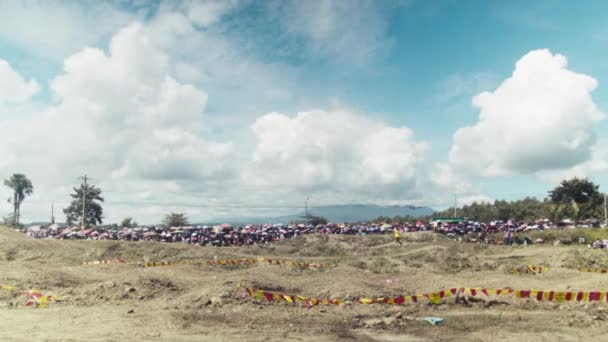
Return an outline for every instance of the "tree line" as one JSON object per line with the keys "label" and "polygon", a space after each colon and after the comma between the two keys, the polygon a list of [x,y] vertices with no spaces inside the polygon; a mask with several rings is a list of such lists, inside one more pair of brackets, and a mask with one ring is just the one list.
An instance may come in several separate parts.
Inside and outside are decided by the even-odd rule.
{"label": "tree line", "polygon": [[[103,223],[103,208],[101,204],[104,200],[101,189],[93,185],[87,184],[85,182],[73,188],[73,193],[69,195],[72,199],[68,207],[63,209],[68,225],[73,225],[80,222],[85,227]],[[3,224],[17,227],[21,227],[21,207],[26,198],[34,193],[34,187],[32,182],[25,174],[17,173],[4,180],[4,185],[10,188],[13,192],[13,196],[6,201],[13,204],[13,213],[3,218]]]}
{"label": "tree line", "polygon": [[[80,224],[84,227],[88,227],[102,224],[104,219],[102,203],[105,201],[102,195],[102,191],[99,187],[89,184],[85,181],[78,186],[73,188],[73,192],[70,194],[71,200],[68,206],[62,210],[66,217],[66,223],[70,226]],[[7,201],[13,204],[13,213],[3,218],[3,224],[16,227],[21,227],[20,217],[21,207],[26,198],[34,193],[34,187],[32,181],[24,174],[17,173],[4,180],[4,185],[11,189],[13,194]],[[189,221],[184,213],[169,213],[164,216],[162,223],[167,226],[189,226]],[[138,227],[137,222],[131,217],[127,217],[121,221],[121,227]]]}
{"label": "tree line", "polygon": [[[464,217],[473,219],[483,222],[498,220],[532,221],[538,219],[548,219],[554,222],[567,218],[577,221],[588,219],[598,219],[604,217],[605,195],[599,191],[599,186],[586,178],[574,178],[560,182],[558,186],[548,192],[548,196],[542,200],[532,197],[511,201],[497,200],[492,203],[484,202],[475,202],[456,209],[458,217]],[[103,224],[103,209],[102,204],[104,200],[101,189],[85,182],[72,189],[70,205],[63,209],[68,225],[72,226],[79,223],[86,227]],[[4,185],[11,189],[13,193],[8,202],[13,204],[13,213],[4,218],[4,224],[20,226],[21,207],[26,198],[34,193],[34,187],[32,181],[28,179],[26,175],[17,173],[4,180]],[[455,208],[449,208],[425,217],[404,216],[390,217],[379,217],[374,221],[402,224],[420,219],[427,220],[443,217],[452,217]],[[167,226],[189,226],[189,221],[184,213],[170,213],[164,216],[162,223]],[[315,225],[328,222],[325,218],[310,215],[295,223],[310,223]],[[121,221],[121,227],[133,227],[138,225],[130,216]],[[84,202],[84,219],[83,216],[83,200]]]}
{"label": "tree line", "polygon": [[[514,201],[498,200],[491,202],[476,202],[456,208],[456,216],[484,222],[499,220],[505,221],[509,220],[524,221],[530,222],[539,219],[548,219],[555,223],[565,219],[571,219],[575,221],[590,219],[604,219],[604,195],[599,190],[599,186],[585,178],[573,178],[561,182],[558,186],[548,192],[548,196],[541,200],[533,197],[528,197]],[[423,217],[396,217],[392,218],[380,217],[375,221],[381,222],[398,223],[412,222],[418,219],[429,220],[440,218],[449,218],[454,216],[454,207]]]}

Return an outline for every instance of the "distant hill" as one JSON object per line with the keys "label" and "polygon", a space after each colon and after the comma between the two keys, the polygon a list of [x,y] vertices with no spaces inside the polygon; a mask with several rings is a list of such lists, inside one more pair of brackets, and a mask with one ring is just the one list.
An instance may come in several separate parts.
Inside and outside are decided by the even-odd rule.
{"label": "distant hill", "polygon": [[50,225],[50,222],[30,222],[32,223],[24,224],[25,227],[40,226],[46,226]]}
{"label": "distant hill", "polygon": [[[431,215],[436,211],[429,207],[420,207],[411,205],[393,206],[384,206],[368,204],[354,204],[352,205],[339,205],[317,206],[309,208],[309,215],[326,217],[330,222],[339,223],[370,221],[382,216],[389,217],[402,216],[420,217]],[[204,222],[192,222],[196,225],[212,225],[225,223],[234,224],[246,224],[287,223],[301,219],[305,214],[303,209],[302,211],[283,216],[246,216],[216,217]],[[37,226],[47,226],[50,222],[33,222],[25,225],[26,227]],[[66,224],[60,223],[61,227]]]}
{"label": "distant hill", "polygon": [[410,205],[402,206],[389,206],[369,205],[359,204],[357,205],[340,205],[324,206],[311,208],[310,212],[312,215],[324,217],[333,222],[346,222],[369,221],[375,219],[380,216],[390,217],[401,216],[407,216],[418,217],[430,215],[435,211],[428,207],[418,207]]}
{"label": "distant hill", "polygon": [[[398,206],[385,206],[362,204],[357,204],[353,205],[335,205],[311,207],[309,211],[309,215],[321,216],[326,218],[331,222],[338,222],[336,223],[349,222],[370,221],[382,216],[390,217],[401,216],[405,216],[420,217],[430,215],[435,211],[431,208],[427,207],[419,207],[410,205]],[[249,223],[253,224],[270,223],[287,223],[296,220],[300,220],[304,213],[302,212],[284,216],[274,217],[236,217],[216,218],[212,222],[222,222],[234,224],[240,224]]]}

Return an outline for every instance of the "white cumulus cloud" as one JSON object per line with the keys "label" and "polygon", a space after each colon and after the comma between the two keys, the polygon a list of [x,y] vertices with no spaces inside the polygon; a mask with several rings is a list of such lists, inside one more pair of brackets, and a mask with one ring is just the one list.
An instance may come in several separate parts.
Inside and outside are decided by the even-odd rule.
{"label": "white cumulus cloud", "polygon": [[39,84],[34,80],[25,80],[20,74],[15,71],[7,61],[0,59],[0,102],[12,102],[17,103],[27,101],[28,99],[39,91]]}
{"label": "white cumulus cloud", "polygon": [[110,2],[106,1],[80,2],[76,1],[72,2],[51,0],[47,1],[0,1],[0,39],[8,42],[27,51],[36,55],[61,60],[66,56],[75,52],[88,45],[100,43],[102,39],[110,35],[123,25],[134,19],[135,15],[121,10]]}
{"label": "white cumulus cloud", "polygon": [[271,113],[258,118],[252,127],[257,143],[253,157],[253,167],[246,176],[248,182],[316,191],[374,194],[380,197],[395,198],[410,198],[420,190],[417,185],[426,161],[426,156],[429,146],[424,142],[415,141],[413,130],[406,127],[392,127],[380,122],[343,110],[332,111],[314,110],[299,113],[293,117],[278,113]]}
{"label": "white cumulus cloud", "polygon": [[[318,106],[318,102],[309,103],[305,94],[294,91],[299,73],[291,66],[263,62],[243,52],[241,47],[222,36],[222,25],[209,27],[231,9],[223,2],[162,2],[157,14],[143,22],[105,26],[81,37],[78,30],[94,23],[88,16],[76,16],[74,21],[56,29],[67,32],[55,51],[47,50],[49,42],[39,43],[34,29],[22,35],[22,48],[43,50],[38,55],[61,59],[63,68],[48,84],[51,100],[43,104],[26,100],[32,95],[25,92],[23,109],[10,118],[0,109],[0,175],[24,171],[33,181],[37,190],[24,207],[24,219],[45,220],[52,201],[58,209],[66,206],[72,187],[85,172],[104,191],[106,222],[114,222],[129,214],[141,222],[156,223],[169,210],[184,211],[195,221],[213,218],[219,215],[246,215],[253,212],[269,215],[290,214],[298,210],[304,196],[311,195],[316,204],[355,203],[427,204],[452,198],[450,194],[475,195],[449,164],[437,165],[430,161],[428,144],[418,139],[410,128],[380,122],[373,115],[357,114],[347,110],[310,110],[291,115],[276,113],[257,115],[279,109]],[[384,24],[377,20],[367,21],[371,32],[342,34],[354,27],[348,23],[367,18],[352,5],[320,3],[321,8],[292,2],[285,6],[320,12],[323,17],[310,23],[303,18],[289,18],[290,34],[306,38],[318,52],[344,54],[357,60],[366,60],[388,42]],[[44,10],[25,6],[27,23],[36,21]],[[361,1],[373,18],[381,18],[372,2]],[[66,21],[82,8],[75,5],[61,16]],[[134,18],[130,14],[107,18],[113,23]],[[19,77],[33,95],[32,81]],[[10,205],[0,201],[1,212],[10,211]],[[35,28],[40,31],[53,23],[43,22]],[[9,196],[8,188],[0,188],[0,196]],[[359,38],[380,44],[360,44]],[[349,52],[351,45],[362,49]]]}
{"label": "white cumulus cloud", "polygon": [[587,161],[566,169],[545,171],[538,174],[538,178],[553,184],[556,184],[565,179],[576,177],[580,178],[597,176],[607,172],[608,170],[608,140],[604,139],[599,139],[595,145],[591,147],[591,158]]}
{"label": "white cumulus cloud", "polygon": [[[162,187],[170,182],[180,184],[227,177],[230,173],[228,163],[232,148],[231,143],[216,142],[205,138],[204,110],[207,103],[207,93],[193,85],[178,82],[171,75],[171,61],[165,49],[157,27],[134,23],[119,31],[111,40],[107,52],[96,48],[86,48],[65,59],[63,73],[52,80],[50,87],[56,100],[54,104],[37,114],[2,126],[0,153],[11,157],[0,163],[0,173],[7,174],[24,170],[37,186],[38,197],[31,198],[29,208],[43,212],[34,204],[47,205],[54,198],[68,198],[69,186],[77,182],[77,176],[87,173],[108,193],[110,204],[118,199],[129,202],[133,194],[151,191],[158,197],[167,193]],[[162,33],[169,35],[174,33],[169,24]]]}
{"label": "white cumulus cloud", "polygon": [[479,120],[475,125],[461,128],[455,132],[449,160],[456,167],[478,174],[489,176],[536,173],[540,171],[569,168],[590,159],[595,141],[594,124],[605,117],[593,101],[591,94],[597,86],[597,81],[592,77],[567,69],[567,58],[559,54],[553,54],[548,50],[536,50],[528,53],[517,62],[513,74],[492,92],[483,92],[473,98],[473,106],[480,110]]}
{"label": "white cumulus cloud", "polygon": [[[65,73],[52,81],[52,88],[61,101],[61,105],[50,110],[45,127],[52,127],[63,132],[62,138],[52,138],[45,147],[56,145],[61,152],[60,159],[68,158],[72,162],[89,159],[92,151],[97,162],[112,169],[123,168],[124,164],[133,165],[128,170],[136,175],[141,175],[165,178],[200,177],[212,174],[221,164],[221,156],[231,148],[222,144],[208,143],[200,137],[203,127],[202,114],[207,102],[207,94],[191,85],[179,83],[169,75],[169,58],[161,48],[155,45],[154,39],[141,24],[135,23],[119,32],[111,41],[109,55],[98,49],[86,49],[68,58],[64,66]],[[203,160],[207,157],[220,158],[218,163],[206,166]],[[69,139],[87,143],[70,146]]]}

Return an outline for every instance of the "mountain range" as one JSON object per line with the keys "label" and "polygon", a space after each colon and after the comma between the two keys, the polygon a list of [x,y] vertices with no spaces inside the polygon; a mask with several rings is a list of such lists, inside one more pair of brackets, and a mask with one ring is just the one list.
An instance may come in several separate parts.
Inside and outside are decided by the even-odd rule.
{"label": "mountain range", "polygon": [[[381,216],[389,217],[402,216],[421,217],[430,215],[434,213],[434,209],[427,207],[421,207],[410,205],[402,205],[384,206],[368,204],[354,204],[350,205],[337,205],[317,206],[309,208],[309,215],[324,217],[330,222],[338,223],[371,221]],[[295,221],[301,221],[306,213],[302,211],[291,214],[282,216],[245,216],[217,217],[204,222],[193,223],[193,225],[203,225],[229,223],[230,224],[242,224],[289,223]],[[50,224],[47,222],[33,222],[25,226],[44,226]]]}
{"label": "mountain range", "polygon": [[[370,221],[382,216],[389,217],[402,216],[421,217],[430,215],[434,213],[433,209],[429,207],[421,207],[410,205],[401,205],[385,206],[366,204],[355,204],[353,205],[332,205],[311,207],[309,210],[309,215],[320,216],[325,218],[331,222],[339,223],[346,222],[353,222]],[[259,216],[253,217],[247,217],[243,216],[217,218],[212,221],[218,223],[243,224],[248,223],[252,224],[271,223],[288,223],[297,220],[301,220],[305,216],[304,212],[289,215],[270,217]]]}

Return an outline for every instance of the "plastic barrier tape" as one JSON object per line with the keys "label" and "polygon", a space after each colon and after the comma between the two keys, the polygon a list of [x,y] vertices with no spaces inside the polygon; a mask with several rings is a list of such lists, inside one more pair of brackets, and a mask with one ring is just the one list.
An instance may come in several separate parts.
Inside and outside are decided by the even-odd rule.
{"label": "plastic barrier tape", "polygon": [[[279,292],[265,291],[265,290],[246,287],[245,289],[250,297],[260,300],[265,300],[271,302],[304,303],[309,308],[316,305],[343,305],[346,300],[338,299],[323,299],[298,295],[289,295]],[[459,294],[457,288],[453,288],[440,291],[423,294],[411,295],[395,297],[376,297],[368,298],[362,297],[354,299],[353,302],[366,305],[373,304],[393,304],[398,305],[410,302],[414,303],[427,299],[430,303],[437,304],[441,303],[444,298]]]}
{"label": "plastic barrier tape", "polygon": [[120,258],[115,258],[117,259],[98,260],[94,261],[82,262],[81,265],[91,265],[110,264],[122,263],[126,263],[128,262],[124,259]]}
{"label": "plastic barrier tape", "polygon": [[[368,298],[362,297],[351,300],[357,303],[366,305],[373,304],[388,304],[399,305],[411,302],[416,303],[420,301],[427,301],[432,304],[441,304],[445,298],[453,296],[493,296],[509,296],[519,299],[529,299],[538,301],[561,302],[608,302],[607,291],[566,291],[544,290],[525,290],[503,289],[475,288],[450,288],[450,289],[422,294],[393,297],[372,297]],[[248,287],[244,287],[250,297],[259,300],[265,300],[271,302],[304,303],[309,308],[316,305],[341,305],[347,301],[343,299],[322,299],[297,295],[289,295],[279,292],[267,291]]]}
{"label": "plastic barrier tape", "polygon": [[511,270],[512,275],[513,274],[525,274],[523,273],[530,274],[540,274],[549,270],[547,267],[538,265],[528,265],[526,266]]}
{"label": "plastic barrier tape", "polygon": [[[39,290],[30,289],[32,290],[20,291],[20,292],[25,295],[29,298],[25,305],[28,306],[32,306],[38,308],[46,308],[51,302],[59,300],[54,296],[46,295],[42,294]],[[0,285],[1,289],[12,292],[17,290],[14,286],[6,285]]]}
{"label": "plastic barrier tape", "polygon": [[578,271],[583,272],[604,273],[608,273],[608,269],[594,268],[579,268]]}
{"label": "plastic barrier tape", "polygon": [[230,265],[247,264],[266,263],[274,265],[287,265],[297,267],[321,269],[325,269],[333,267],[334,265],[311,263],[280,259],[258,258],[256,259],[250,258],[248,259],[231,259],[209,260],[194,260],[172,261],[159,261],[143,262],[138,265],[145,267],[153,267],[179,265],[196,264],[219,265]]}

